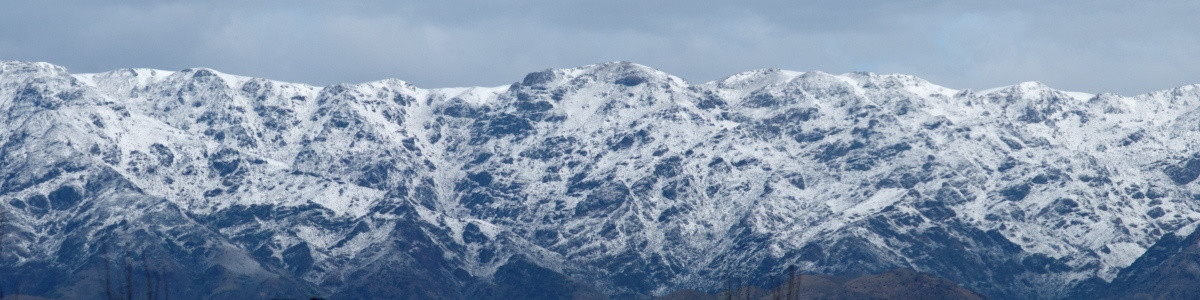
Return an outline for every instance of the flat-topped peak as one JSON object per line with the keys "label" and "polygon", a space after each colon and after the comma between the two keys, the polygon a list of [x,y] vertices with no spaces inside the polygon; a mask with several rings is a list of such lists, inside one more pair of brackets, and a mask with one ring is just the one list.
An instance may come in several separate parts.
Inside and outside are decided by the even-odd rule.
{"label": "flat-topped peak", "polygon": [[1062,98],[1068,98],[1080,101],[1086,101],[1096,96],[1095,94],[1082,92],[1064,91],[1053,88],[1039,81],[1025,81],[1017,84],[989,89],[978,92],[978,95],[990,97],[1005,97],[1014,96],[1020,98],[1043,98],[1047,97]]}
{"label": "flat-topped peak", "polygon": [[626,61],[614,61],[572,68],[558,69],[551,69],[527,74],[521,83],[522,85],[533,86],[565,82],[581,78],[588,78],[601,82],[607,82],[627,86],[635,86],[649,82],[656,82],[683,85],[687,84],[683,79],[653,68],[643,65]]}
{"label": "flat-topped peak", "polygon": [[141,82],[148,81],[154,81],[163,79],[177,72],[176,71],[172,71],[148,68],[124,68],[97,73],[75,74],[74,75],[79,77],[98,78],[118,80],[136,80]]}
{"label": "flat-topped peak", "polygon": [[60,73],[66,74],[68,70],[64,67],[45,62],[13,61],[4,61],[0,60],[0,74],[17,73],[33,73],[37,72]]}
{"label": "flat-topped peak", "polygon": [[1050,86],[1038,81],[1024,81],[1016,84],[1005,86],[982,90],[978,94],[998,94],[1002,93],[1013,94],[1026,94],[1034,92],[1040,92],[1053,90]]}
{"label": "flat-topped peak", "polygon": [[742,72],[711,82],[705,85],[715,85],[720,88],[760,87],[774,84],[778,84],[788,82],[805,73],[805,72],[792,71],[774,68],[760,69]]}

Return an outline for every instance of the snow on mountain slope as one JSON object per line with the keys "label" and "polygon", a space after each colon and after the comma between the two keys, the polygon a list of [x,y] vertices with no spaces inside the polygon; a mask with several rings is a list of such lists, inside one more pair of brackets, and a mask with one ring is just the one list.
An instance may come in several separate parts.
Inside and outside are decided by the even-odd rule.
{"label": "snow on mountain slope", "polygon": [[[2,205],[7,222],[0,268],[9,274],[52,267],[63,274],[100,274],[102,263],[119,261],[96,244],[118,246],[173,259],[177,267],[206,271],[215,282],[194,283],[192,296],[205,297],[206,284],[250,288],[271,281],[276,289],[340,296],[420,294],[435,298],[463,298],[502,294],[514,274],[544,274],[568,287],[591,285],[611,296],[657,295],[683,288],[715,290],[731,276],[767,282],[793,265],[821,274],[862,275],[906,267],[948,278],[994,298],[1060,298],[1086,282],[1111,280],[1164,234],[1200,220],[1200,153],[1200,85],[1130,97],[1058,91],[1034,81],[978,92],[944,88],[912,76],[757,70],[698,85],[639,64],[617,62],[531,73],[519,82],[503,87],[424,89],[396,80],[319,87],[230,75],[203,68],[176,71],[128,69],[95,74],[70,74],[63,68],[43,63],[5,62],[0,63],[0,108],[4,109]],[[69,281],[46,278],[27,280],[26,291],[59,297],[103,289],[92,275]],[[92,177],[120,183],[120,193],[88,188]],[[132,230],[118,220],[159,220]],[[200,253],[223,258],[215,263],[187,260]],[[142,199],[142,205],[122,205],[119,199]],[[231,283],[221,280],[238,277],[262,281]],[[138,241],[138,234],[165,238]],[[166,268],[146,263],[136,268]]]}

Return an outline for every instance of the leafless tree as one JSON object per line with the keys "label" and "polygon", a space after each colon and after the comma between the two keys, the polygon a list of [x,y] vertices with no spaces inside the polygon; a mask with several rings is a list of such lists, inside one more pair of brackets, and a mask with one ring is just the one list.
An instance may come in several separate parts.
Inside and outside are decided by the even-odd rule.
{"label": "leafless tree", "polygon": [[128,249],[126,249],[124,253],[125,283],[123,292],[126,300],[132,300],[133,294],[132,269],[132,263],[131,259],[129,255]]}
{"label": "leafless tree", "polygon": [[751,292],[750,289],[751,283],[749,279],[745,279],[743,280],[742,289],[743,299],[745,300],[749,300],[751,296]]}
{"label": "leafless tree", "polygon": [[159,279],[159,282],[161,286],[163,294],[163,300],[170,300],[170,294],[169,283],[168,278],[165,271],[160,271],[156,274]]}
{"label": "leafless tree", "polygon": [[169,300],[170,296],[169,291],[169,287],[166,274],[166,264],[160,259],[150,259],[142,258],[146,262],[142,263],[146,287],[146,299],[149,300],[159,299],[160,298]]}
{"label": "leafless tree", "polygon": [[795,290],[794,281],[795,283],[795,266],[789,266],[788,272],[787,295],[787,300],[794,300],[793,294]]}
{"label": "leafless tree", "polygon": [[164,300],[170,300],[170,291],[169,278],[168,278],[165,273],[163,278],[168,279],[163,281],[164,295]]}
{"label": "leafless tree", "polygon": [[151,300],[155,299],[155,284],[151,269],[147,264],[143,269],[145,279],[146,287],[146,292],[147,300]]}
{"label": "leafless tree", "polygon": [[102,242],[101,249],[101,258],[104,264],[104,280],[106,300],[113,300],[114,298],[111,282],[111,275],[110,268],[107,242]]}
{"label": "leafless tree", "polygon": [[732,300],[732,287],[733,285],[729,278],[724,279],[724,285],[723,289],[725,293],[724,300]]}
{"label": "leafless tree", "polygon": [[[776,281],[774,282],[779,284],[774,288],[772,295],[772,299],[775,300],[782,300],[783,295],[783,291],[782,290],[786,284]],[[789,278],[785,278],[785,281],[791,279]]]}
{"label": "leafless tree", "polygon": [[[7,230],[6,232],[7,217],[6,219],[7,210],[0,210],[0,258],[4,257],[3,256],[4,244],[4,239],[6,236]],[[0,277],[0,298],[4,298],[5,294],[3,289],[5,283],[3,277]],[[6,206],[0,206],[1,208]]]}

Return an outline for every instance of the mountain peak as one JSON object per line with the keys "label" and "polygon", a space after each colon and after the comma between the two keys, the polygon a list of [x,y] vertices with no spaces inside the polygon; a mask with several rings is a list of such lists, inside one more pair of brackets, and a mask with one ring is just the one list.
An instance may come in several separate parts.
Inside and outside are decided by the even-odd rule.
{"label": "mountain peak", "polygon": [[765,86],[785,83],[794,79],[799,76],[804,74],[804,72],[791,71],[774,68],[760,69],[742,72],[705,84],[708,85],[714,85],[719,88],[752,88],[757,89]]}
{"label": "mountain peak", "polygon": [[5,75],[26,73],[35,74],[57,74],[62,75],[68,72],[66,68],[64,67],[44,62],[12,61],[0,61],[0,75]]}
{"label": "mountain peak", "polygon": [[1028,81],[1015,84],[981,91],[977,94],[992,97],[1027,98],[1033,99],[1052,98],[1063,98],[1072,99],[1078,101],[1087,101],[1095,97],[1095,94],[1081,92],[1065,91],[1053,88],[1039,81]]}
{"label": "mountain peak", "polygon": [[643,65],[626,61],[615,61],[572,68],[558,69],[551,69],[527,74],[520,84],[528,86],[541,86],[559,84],[580,79],[586,79],[631,87],[640,85],[644,83],[662,83],[680,86],[686,86],[687,82],[680,78],[659,70]]}
{"label": "mountain peak", "polygon": [[1023,90],[1040,90],[1051,89],[1050,87],[1042,82],[1038,81],[1024,81],[1026,82],[1021,82],[1013,86]]}
{"label": "mountain peak", "polygon": [[[182,298],[215,298],[209,292],[230,284],[252,291],[263,285],[216,263],[263,267],[256,274],[295,283],[279,287],[338,299],[447,294],[446,298],[475,298],[471,287],[501,286],[534,275],[564,283],[587,280],[605,293],[641,296],[678,288],[713,289],[729,278],[781,278],[794,265],[797,271],[862,275],[905,266],[954,280],[995,298],[1055,298],[1086,278],[1110,279],[1160,237],[1200,218],[1200,209],[1183,200],[1194,195],[1200,162],[1195,162],[1195,85],[1141,98],[1102,95],[1089,110],[1041,83],[1027,82],[986,92],[995,98],[943,89],[911,75],[759,69],[695,87],[657,69],[629,62],[612,62],[531,73],[514,86],[419,89],[397,79],[316,87],[229,75],[205,68],[170,71],[131,69],[74,77],[91,84],[75,84],[61,67],[37,63],[0,62],[0,107],[9,109],[0,122],[0,206],[7,219],[0,274],[45,273],[22,282],[36,291],[78,291],[80,299],[104,291],[75,274],[96,274],[123,249],[98,247],[112,235],[130,249],[164,249],[130,256],[162,258]],[[113,231],[111,215],[148,214],[145,222],[129,222],[133,229]],[[166,210],[127,205],[126,194]],[[194,257],[195,252],[239,258],[235,261]],[[119,195],[105,189],[128,185]]]}
{"label": "mountain peak", "polygon": [[977,93],[983,95],[995,95],[999,94],[1020,95],[1031,95],[1044,93],[1054,91],[1054,89],[1043,83],[1038,81],[1024,81],[1016,84],[983,90]]}

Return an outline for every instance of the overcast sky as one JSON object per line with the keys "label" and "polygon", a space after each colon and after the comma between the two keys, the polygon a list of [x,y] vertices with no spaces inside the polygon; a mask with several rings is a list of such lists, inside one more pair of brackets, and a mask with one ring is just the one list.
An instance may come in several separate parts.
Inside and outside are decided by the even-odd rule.
{"label": "overcast sky", "polygon": [[[1029,81],[1041,81],[1059,89],[1132,95],[1200,82],[1200,1],[974,1],[970,4],[944,1],[835,1],[804,3],[797,1],[758,1],[753,4],[732,4],[728,1],[428,1],[381,2],[255,1],[135,1],[114,5],[103,1],[2,1],[0,14],[0,60],[45,61],[65,66],[73,72],[95,72],[128,67],[146,67],[173,70],[202,66],[229,73],[320,85],[397,78],[425,87],[501,85],[519,81],[527,72],[619,60],[637,62],[700,83],[748,70],[770,67],[802,71],[909,73],[948,87],[975,90]],[[1009,4],[979,4],[973,2],[1003,2]]]}

